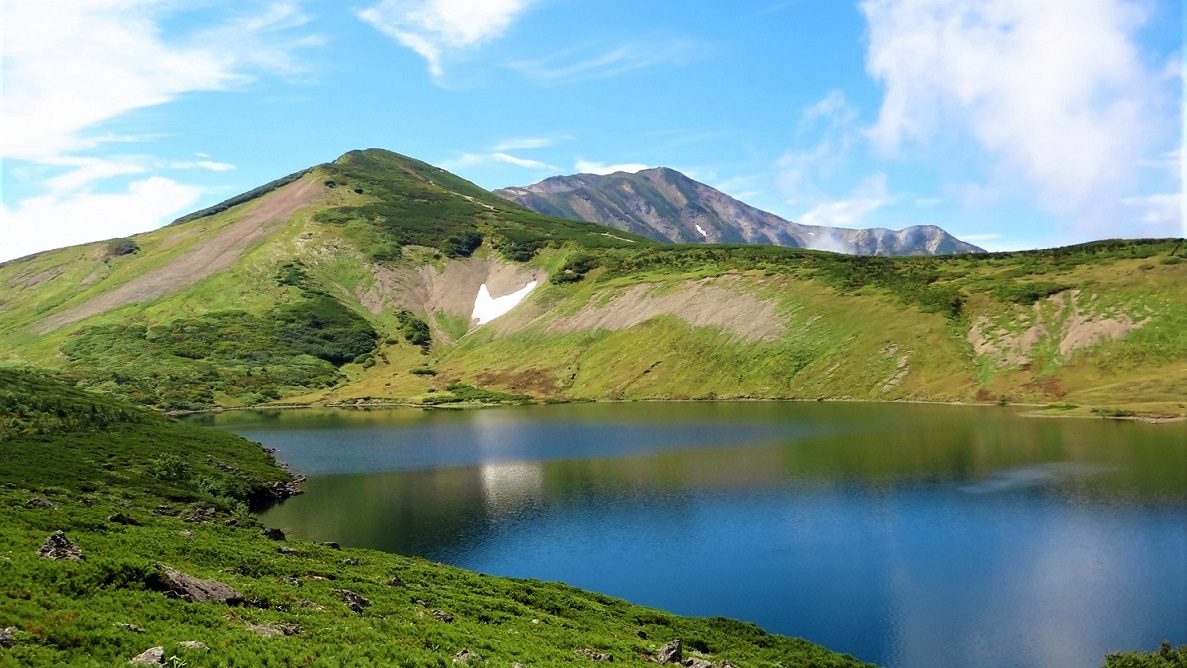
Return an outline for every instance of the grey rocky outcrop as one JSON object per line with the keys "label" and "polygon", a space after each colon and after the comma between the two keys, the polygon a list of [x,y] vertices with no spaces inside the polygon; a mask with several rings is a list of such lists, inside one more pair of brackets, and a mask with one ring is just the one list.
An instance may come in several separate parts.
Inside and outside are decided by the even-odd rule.
{"label": "grey rocky outcrop", "polygon": [[682,663],[682,643],[680,639],[674,639],[663,646],[656,654],[656,661],[661,664],[678,663]]}
{"label": "grey rocky outcrop", "polygon": [[129,664],[136,665],[163,665],[165,662],[165,655],[163,646],[156,646],[146,650],[129,661]]}
{"label": "grey rocky outcrop", "polygon": [[82,551],[77,545],[70,541],[62,530],[57,530],[48,537],[38,551],[38,555],[44,558],[59,560],[83,560],[84,556]]}
{"label": "grey rocky outcrop", "polygon": [[202,603],[214,602],[235,605],[243,602],[243,596],[229,585],[213,580],[203,580],[180,572],[168,567],[158,564],[158,570],[148,582],[150,587],[169,596],[193,602]]}
{"label": "grey rocky outcrop", "polygon": [[26,501],[25,506],[28,508],[55,509],[56,505],[51,502],[43,496],[34,496]]}
{"label": "grey rocky outcrop", "polygon": [[608,653],[599,652],[592,649],[588,649],[577,650],[575,653],[592,661],[599,662],[611,662],[614,660],[612,655]]}

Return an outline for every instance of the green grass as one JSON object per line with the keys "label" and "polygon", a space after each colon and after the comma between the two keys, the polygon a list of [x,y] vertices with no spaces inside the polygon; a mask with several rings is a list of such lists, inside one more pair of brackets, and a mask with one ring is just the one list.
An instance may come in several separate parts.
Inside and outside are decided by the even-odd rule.
{"label": "green grass", "polygon": [[[289,478],[257,445],[229,434],[180,423],[119,401],[82,391],[33,371],[2,369],[0,404],[6,417],[0,452],[0,627],[14,627],[14,646],[0,651],[0,664],[114,666],[155,645],[190,666],[323,665],[448,666],[463,647],[482,655],[484,665],[580,665],[587,661],[576,653],[588,649],[613,654],[616,663],[641,664],[666,641],[677,637],[712,659],[740,666],[857,666],[858,662],[803,641],[767,634],[755,626],[720,618],[686,618],[558,584],[487,576],[418,559],[368,550],[338,549],[291,538],[281,543],[266,538],[245,505],[268,483]],[[247,602],[240,606],[194,603],[165,597],[150,587],[157,563],[235,587]],[[51,561],[35,554],[47,534],[60,529],[84,551],[84,561]],[[248,628],[255,624],[299,630],[294,636],[266,638]],[[370,603],[359,612],[350,610],[336,589],[357,592]],[[186,650],[178,643],[188,640],[204,642],[211,651]],[[47,499],[54,508],[26,506],[34,495]],[[133,518],[133,525],[108,520],[117,513]]]}

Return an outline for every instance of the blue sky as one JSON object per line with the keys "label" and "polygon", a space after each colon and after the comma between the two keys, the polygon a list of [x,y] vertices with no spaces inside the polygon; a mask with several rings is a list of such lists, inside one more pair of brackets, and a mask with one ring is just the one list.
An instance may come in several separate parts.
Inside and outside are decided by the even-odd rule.
{"label": "blue sky", "polygon": [[1108,237],[1183,236],[1183,8],[1181,0],[988,0],[972,3],[935,0],[769,0],[746,2],[628,0],[363,0],[353,3],[298,1],[79,0],[67,3],[8,2],[4,6],[1,260],[49,248],[149,230],[195,209],[355,148],[383,147],[437,164],[488,188],[531,183],[553,174],[671,166],[759,207],[800,222],[855,227],[935,224],[989,249],[1041,247]]}

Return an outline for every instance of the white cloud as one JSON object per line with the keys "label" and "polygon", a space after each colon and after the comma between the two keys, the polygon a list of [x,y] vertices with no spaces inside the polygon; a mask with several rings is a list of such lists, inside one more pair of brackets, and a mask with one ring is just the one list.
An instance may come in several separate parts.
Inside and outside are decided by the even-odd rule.
{"label": "white cloud", "polygon": [[645,42],[630,42],[591,54],[588,49],[569,49],[536,59],[515,61],[509,64],[511,68],[540,85],[561,85],[590,80],[606,78],[661,65],[683,65],[693,62],[702,55],[703,49],[691,41],[677,39],[668,39]]}
{"label": "white cloud", "polygon": [[1144,5],[1124,0],[1083,0],[1075,2],[1020,0],[990,0],[959,4],[944,0],[866,0],[860,5],[869,25],[868,72],[886,88],[878,119],[869,134],[879,148],[891,153],[913,143],[928,145],[938,136],[969,138],[991,158],[991,177],[1007,188],[1020,186],[1034,193],[1044,208],[1088,225],[1117,220],[1122,197],[1134,187],[1134,170],[1145,158],[1165,151],[1174,134],[1178,110],[1173,91],[1180,82],[1163,68],[1146,66],[1134,37],[1145,21]]}
{"label": "white cloud", "polygon": [[201,189],[157,176],[132,182],[124,192],[105,194],[76,193],[53,194],[23,199],[13,210],[0,203],[0,234],[4,239],[0,261],[16,258],[52,247],[60,247],[115,237],[125,236],[152,228],[184,212],[195,204]]}
{"label": "white cloud", "polygon": [[236,165],[207,159],[187,161],[176,161],[164,162],[161,166],[171,169],[185,170],[190,169],[196,169],[217,172],[224,172],[236,169]]}
{"label": "white cloud", "polygon": [[499,142],[492,148],[493,151],[502,152],[513,150],[523,150],[547,148],[572,138],[568,135],[559,135],[555,136],[523,137],[507,139]]}
{"label": "white cloud", "polygon": [[[246,85],[261,73],[289,76],[303,71],[296,54],[321,40],[296,30],[308,21],[293,2],[251,3],[234,16],[212,15],[207,27],[186,33],[167,33],[163,27],[172,14],[184,10],[192,18],[194,10],[183,3],[145,0],[82,0],[74,2],[11,2],[0,4],[0,20],[6,29],[3,57],[4,91],[0,116],[0,152],[27,189],[40,194],[0,204],[6,256],[155,228],[198,199],[199,188],[151,174],[160,169],[230,170],[235,166],[202,156],[197,160],[171,161],[145,156],[79,155],[116,142],[154,140],[152,135],[126,136],[98,130],[100,125],[135,110],[165,104],[188,92],[228,90]],[[111,184],[112,178],[147,175],[133,183]]]}
{"label": "white cloud", "polygon": [[890,203],[892,199],[887,190],[886,176],[882,173],[876,173],[865,180],[855,188],[848,198],[822,202],[796,219],[800,224],[836,227],[860,227],[862,221],[866,216]]}
{"label": "white cloud", "polygon": [[384,0],[355,13],[358,17],[382,33],[425,58],[430,73],[435,77],[443,75],[443,59],[447,52],[469,49],[502,35],[517,16],[527,9],[529,0]]}
{"label": "white cloud", "polygon": [[1187,237],[1187,204],[1182,193],[1167,193],[1127,198],[1121,202],[1136,211],[1137,219],[1146,231],[1144,233],[1151,236],[1161,236],[1178,230],[1178,234]]}
{"label": "white cloud", "polygon": [[635,173],[642,170],[649,169],[648,165],[637,163],[627,163],[607,164],[578,158],[576,161],[574,169],[579,173],[586,173],[604,175],[621,172]]}
{"label": "white cloud", "polygon": [[3,112],[0,124],[0,156],[34,161],[94,147],[104,138],[82,134],[87,129],[135,109],[162,104],[186,92],[222,90],[248,82],[253,69],[295,71],[291,50],[311,43],[308,37],[291,37],[288,31],[306,20],[293,5],[275,4],[256,17],[240,18],[198,34],[174,40],[163,40],[159,20],[170,3],[136,2],[132,0],[90,0],[86,2],[6,2],[1,13],[5,27]]}
{"label": "white cloud", "polygon": [[841,90],[832,90],[820,100],[801,110],[797,133],[801,137],[814,136],[814,142],[806,148],[787,151],[776,163],[778,174],[777,180],[780,188],[787,194],[803,198],[806,193],[819,192],[820,182],[834,175],[848,160],[855,141],[857,112],[849,103]]}
{"label": "white cloud", "polygon": [[493,163],[505,164],[526,169],[556,171],[557,167],[540,161],[518,157],[502,152],[475,153],[469,152],[460,154],[455,158],[441,161],[440,166],[445,169],[451,170]]}

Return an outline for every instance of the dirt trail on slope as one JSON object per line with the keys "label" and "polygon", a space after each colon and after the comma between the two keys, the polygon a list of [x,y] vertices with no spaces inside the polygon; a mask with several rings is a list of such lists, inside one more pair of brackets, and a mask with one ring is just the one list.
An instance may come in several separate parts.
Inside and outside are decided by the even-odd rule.
{"label": "dirt trail on slope", "polygon": [[185,288],[231,266],[251,247],[289,219],[298,210],[312,203],[325,190],[314,175],[310,174],[265,196],[238,221],[227,226],[212,238],[199,244],[164,266],[148,272],[110,291],[97,296],[68,310],[45,319],[35,326],[35,332],[45,333],[66,325],[125,305],[153,300]]}
{"label": "dirt trail on slope", "polygon": [[676,316],[693,326],[710,326],[722,328],[748,341],[774,340],[784,333],[786,326],[772,302],[763,300],[730,285],[739,279],[727,277],[685,282],[674,290],[665,285],[641,284],[625,289],[601,305],[595,305],[600,299],[596,297],[576,314],[559,318],[549,326],[549,331],[564,332],[602,329],[615,330],[626,329],[660,315]]}

